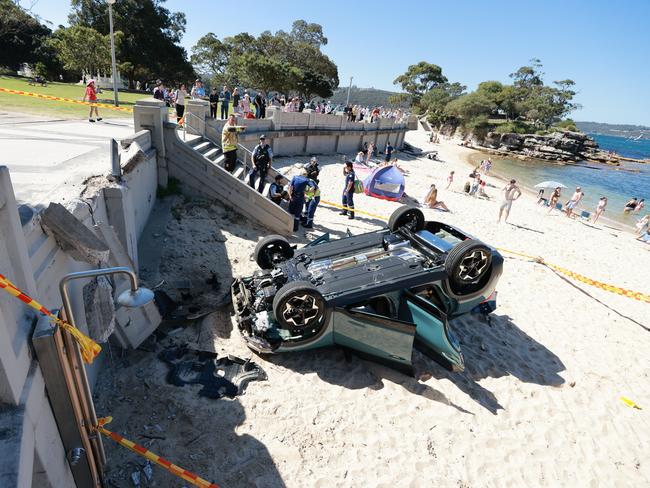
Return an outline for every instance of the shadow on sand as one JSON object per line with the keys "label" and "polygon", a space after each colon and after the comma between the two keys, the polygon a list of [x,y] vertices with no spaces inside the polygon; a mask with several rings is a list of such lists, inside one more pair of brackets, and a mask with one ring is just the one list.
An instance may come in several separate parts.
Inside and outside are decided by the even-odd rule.
{"label": "shadow on sand", "polygon": [[430,375],[437,379],[448,379],[477,403],[495,415],[502,408],[494,394],[479,384],[480,380],[490,377],[495,378],[511,375],[523,382],[556,387],[563,384],[564,380],[558,373],[566,368],[556,355],[516,326],[508,316],[493,315],[486,321],[480,320],[481,315],[466,315],[453,321],[451,325],[453,332],[460,342],[465,359],[465,371],[461,373],[450,372],[416,350],[412,358],[416,377],[410,377],[388,367],[363,360],[340,349],[334,348],[264,357],[268,361],[302,374],[315,372],[322,381],[352,389],[370,388],[377,390],[383,388],[385,380],[398,384],[413,394],[453,407],[464,413],[471,413],[450,401],[444,394],[427,384],[419,382],[417,378]]}

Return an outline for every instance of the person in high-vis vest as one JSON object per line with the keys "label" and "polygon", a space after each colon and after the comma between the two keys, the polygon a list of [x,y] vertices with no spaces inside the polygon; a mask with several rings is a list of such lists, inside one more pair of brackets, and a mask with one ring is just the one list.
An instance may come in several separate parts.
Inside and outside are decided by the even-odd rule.
{"label": "person in high-vis vest", "polygon": [[303,213],[303,228],[313,228],[313,221],[315,212],[320,201],[320,190],[316,183],[314,187],[307,187],[305,190],[305,209]]}
{"label": "person in high-vis vest", "polygon": [[236,167],[237,155],[238,133],[244,131],[247,127],[236,125],[236,118],[235,114],[231,114],[224,125],[222,131],[222,149],[225,159],[224,166],[226,170],[232,173]]}

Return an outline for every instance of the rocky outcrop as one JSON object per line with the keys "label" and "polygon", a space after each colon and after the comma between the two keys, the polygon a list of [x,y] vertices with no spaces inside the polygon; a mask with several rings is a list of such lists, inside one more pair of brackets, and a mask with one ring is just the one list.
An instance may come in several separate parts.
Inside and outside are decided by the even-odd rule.
{"label": "rocky outcrop", "polygon": [[600,160],[607,155],[598,149],[597,143],[587,135],[578,132],[564,131],[546,135],[489,132],[480,145],[494,150],[512,153],[530,158],[571,162],[585,159]]}

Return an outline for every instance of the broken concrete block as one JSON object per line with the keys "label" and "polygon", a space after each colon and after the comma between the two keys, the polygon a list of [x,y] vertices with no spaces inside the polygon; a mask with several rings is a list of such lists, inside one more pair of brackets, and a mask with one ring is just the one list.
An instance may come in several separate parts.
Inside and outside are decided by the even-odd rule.
{"label": "broken concrete block", "polygon": [[52,203],[42,212],[41,223],[46,233],[54,238],[61,249],[70,255],[73,259],[95,265],[101,262],[106,262],[109,256],[110,251],[106,243],[102,241],[89,229],[78,220],[59,203]]}
{"label": "broken concrete block", "polygon": [[98,343],[104,343],[114,331],[115,327],[115,312],[113,300],[113,289],[108,279],[104,276],[100,276],[83,286],[83,295],[86,319],[90,337]]}
{"label": "broken concrete block", "polygon": [[133,142],[128,148],[128,149],[122,152],[120,157],[121,161],[120,164],[122,168],[123,173],[127,174],[133,170],[139,163],[146,160],[146,155],[137,142]]}

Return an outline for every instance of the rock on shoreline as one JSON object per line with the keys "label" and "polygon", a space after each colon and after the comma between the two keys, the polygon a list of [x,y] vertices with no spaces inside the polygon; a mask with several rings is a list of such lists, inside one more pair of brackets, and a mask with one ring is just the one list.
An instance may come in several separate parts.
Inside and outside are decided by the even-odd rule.
{"label": "rock on shoreline", "polygon": [[611,163],[611,157],[600,150],[595,140],[583,133],[567,131],[547,135],[489,132],[483,141],[477,145],[501,152],[512,153],[529,158],[567,162],[573,162],[581,160],[592,160]]}

